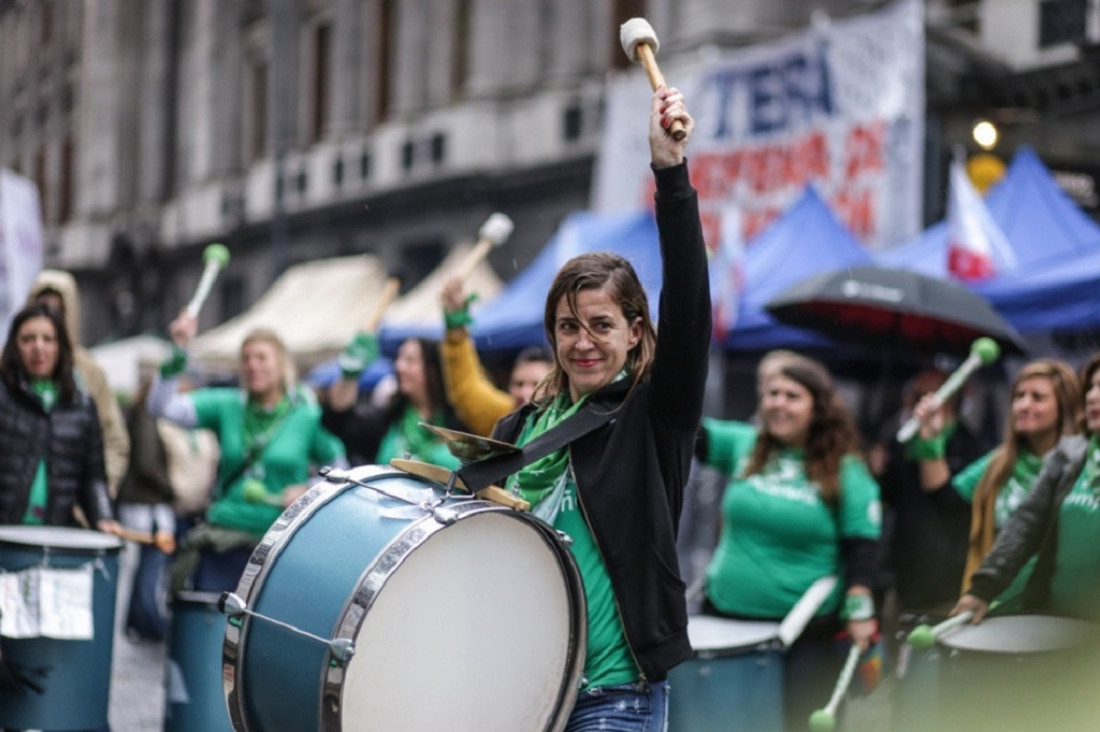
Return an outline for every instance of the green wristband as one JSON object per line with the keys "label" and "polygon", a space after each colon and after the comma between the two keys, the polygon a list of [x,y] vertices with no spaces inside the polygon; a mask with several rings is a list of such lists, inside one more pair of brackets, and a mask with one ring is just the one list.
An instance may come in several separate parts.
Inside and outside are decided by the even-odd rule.
{"label": "green wristband", "polygon": [[841,617],[847,621],[861,621],[874,619],[875,615],[875,611],[873,598],[867,594],[848,594],[845,598],[845,602],[844,607],[841,613]]}
{"label": "green wristband", "polygon": [[461,309],[454,311],[444,311],[444,318],[445,326],[448,330],[455,329],[464,328],[472,324],[473,320],[469,312],[469,305],[477,299],[476,293],[471,293],[466,299]]}
{"label": "green wristband", "polygon": [[946,454],[947,433],[943,432],[933,437],[925,439],[918,436],[911,440],[906,450],[906,457],[915,460],[936,460],[944,458]]}
{"label": "green wristband", "polygon": [[160,365],[160,374],[162,378],[170,378],[178,376],[186,370],[187,360],[187,351],[178,346],[173,345],[172,354]]}

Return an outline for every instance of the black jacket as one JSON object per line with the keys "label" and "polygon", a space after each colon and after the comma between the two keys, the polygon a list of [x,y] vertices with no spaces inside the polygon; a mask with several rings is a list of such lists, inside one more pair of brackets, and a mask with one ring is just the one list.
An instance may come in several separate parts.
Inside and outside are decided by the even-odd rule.
{"label": "black jacket", "polygon": [[92,527],[101,519],[113,518],[111,502],[107,491],[102,434],[95,405],[90,397],[79,392],[72,403],[58,402],[48,415],[42,408],[38,398],[24,382],[13,390],[0,378],[0,524],[21,524],[28,507],[30,490],[40,459],[47,459],[49,490],[44,520],[47,525],[74,526],[73,507],[78,501]]}
{"label": "black jacket", "polygon": [[[661,294],[655,359],[649,379],[632,390],[630,378],[610,384],[591,396],[598,404],[619,409],[616,418],[568,446],[577,484],[579,501],[606,565],[624,625],[627,640],[644,676],[651,681],[663,680],[670,669],[690,656],[684,582],[680,579],[675,541],[703,401],[711,323],[707,266],[695,191],[690,185],[685,164],[657,171],[656,215],[660,236],[664,285]],[[498,422],[493,437],[515,443],[533,406],[528,405]]]}
{"label": "black jacket", "polygon": [[993,547],[971,579],[970,592],[989,603],[1009,586],[1029,558],[1038,552],[1039,557],[1028,583],[1023,599],[1024,609],[1031,612],[1045,610],[1049,602],[1050,583],[1055,569],[1058,521],[1061,504],[1072,489],[1084,465],[1087,453],[1087,438],[1075,435],[1063,437],[1043,462],[1042,468],[1031,491],[998,533]]}

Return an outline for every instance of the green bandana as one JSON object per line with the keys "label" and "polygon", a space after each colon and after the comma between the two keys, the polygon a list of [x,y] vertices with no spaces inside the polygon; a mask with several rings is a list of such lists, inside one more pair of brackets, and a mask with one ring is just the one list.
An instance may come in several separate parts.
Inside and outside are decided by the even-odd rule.
{"label": "green bandana", "polygon": [[[509,477],[506,486],[510,492],[521,497],[533,506],[538,505],[558,483],[568,466],[568,447],[564,447],[535,461]],[[569,404],[569,395],[563,393],[541,410],[530,415],[518,444],[524,445],[553,428],[577,412],[587,400],[587,395],[573,404]]]}
{"label": "green bandana", "polygon": [[290,409],[291,404],[289,396],[284,396],[273,408],[269,409],[250,401],[246,404],[243,415],[243,431],[246,454],[251,454],[255,451],[262,451],[273,436],[274,432]]}
{"label": "green bandana", "polygon": [[31,387],[39,399],[45,412],[49,413],[56,403],[58,394],[56,385],[52,380],[46,379],[39,379],[32,382]]}

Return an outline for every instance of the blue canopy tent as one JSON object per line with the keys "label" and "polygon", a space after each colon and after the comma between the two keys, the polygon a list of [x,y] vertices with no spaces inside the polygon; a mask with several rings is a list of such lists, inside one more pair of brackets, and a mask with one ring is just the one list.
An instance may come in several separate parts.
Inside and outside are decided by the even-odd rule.
{"label": "blue canopy tent", "polygon": [[1071,254],[1043,262],[1042,266],[1027,270],[1019,270],[982,282],[971,284],[971,289],[985,297],[997,311],[1021,333],[1025,335],[1058,331],[1079,331],[1100,329],[1100,298],[1096,297],[1100,289],[1100,246],[1089,255]]}
{"label": "blue canopy tent", "polygon": [[543,320],[546,295],[557,272],[564,263],[576,255],[594,251],[611,251],[624,257],[631,262],[648,294],[651,310],[655,316],[661,288],[661,264],[656,224],[651,213],[645,211],[626,214],[600,214],[589,212],[575,212],[566,217],[559,229],[528,267],[518,274],[494,300],[476,313],[472,334],[479,350],[508,350],[546,343]]}
{"label": "blue canopy tent", "polygon": [[[1036,265],[1048,261],[1055,262],[1067,257],[1087,255],[1100,249],[1100,229],[1057,185],[1033,149],[1023,148],[1015,156],[1005,176],[989,193],[985,200],[991,216],[1005,235],[1016,257],[1016,271],[1031,272]],[[936,277],[948,277],[948,226],[946,220],[936,224],[909,241],[879,253],[875,259],[881,265],[913,270]]]}
{"label": "blue canopy tent", "polygon": [[[389,358],[381,357],[370,364],[361,374],[359,380],[359,387],[361,391],[367,392],[372,391],[383,378],[393,373],[393,363]],[[303,381],[310,386],[319,387],[329,387],[340,377],[340,369],[337,359],[331,359],[313,368],[303,377]]]}
{"label": "blue canopy tent", "polygon": [[871,255],[835,217],[829,208],[812,187],[808,187],[802,197],[780,217],[746,246],[744,269],[745,290],[742,294],[735,327],[726,337],[724,345],[728,350],[759,351],[782,347],[787,348],[830,345],[829,339],[808,330],[782,325],[764,310],[764,305],[785,289],[816,274],[852,266],[871,263]]}

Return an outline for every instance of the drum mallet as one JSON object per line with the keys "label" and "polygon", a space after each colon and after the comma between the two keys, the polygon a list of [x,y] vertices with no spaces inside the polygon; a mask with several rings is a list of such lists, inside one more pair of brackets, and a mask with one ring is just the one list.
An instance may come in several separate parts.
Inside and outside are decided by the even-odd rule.
{"label": "drum mallet", "polygon": [[[943,621],[934,626],[923,624],[916,626],[908,635],[906,641],[910,647],[917,651],[925,651],[932,647],[939,638],[972,620],[975,613],[970,609]],[[997,600],[989,605],[990,612],[1000,604]]]}
{"label": "drum mallet", "polygon": [[219,243],[212,243],[205,248],[203,254],[204,268],[201,278],[194,294],[186,309],[191,318],[197,318],[200,311],[211,290],[214,283],[219,273],[228,264],[230,257],[229,250],[223,245]]}
{"label": "drum mallet", "polygon": [[390,277],[386,282],[382,292],[375,304],[374,308],[364,325],[364,331],[368,333],[376,333],[385,311],[396,298],[399,293],[401,282],[399,278],[395,277]]}
{"label": "drum mallet", "polygon": [[509,238],[514,229],[513,221],[505,214],[497,212],[490,215],[480,228],[478,241],[457,268],[454,275],[464,282],[470,277],[481,262],[486,258],[493,248],[501,245]]}
{"label": "drum mallet", "polygon": [[831,697],[825,708],[814,711],[809,718],[809,725],[812,732],[832,732],[836,725],[836,711],[843,697],[851,683],[861,652],[858,645],[851,645],[844,665],[839,676]]}
{"label": "drum mallet", "polygon": [[[987,337],[982,337],[975,340],[972,344],[970,353],[964,362],[956,369],[934,394],[937,405],[941,405],[953,395],[973,373],[983,366],[991,364],[1000,356],[1000,349],[996,341]],[[912,415],[902,426],[897,433],[897,440],[902,443],[908,442],[917,433],[921,426],[920,420]]]}
{"label": "drum mallet", "polygon": [[[653,91],[666,83],[656,61],[656,54],[659,48],[659,43],[655,32],[649,22],[642,18],[631,18],[620,26],[620,39],[624,52],[634,62],[641,64],[648,77]],[[669,127],[669,133],[677,142],[685,138],[686,131],[681,120],[675,119]]]}

